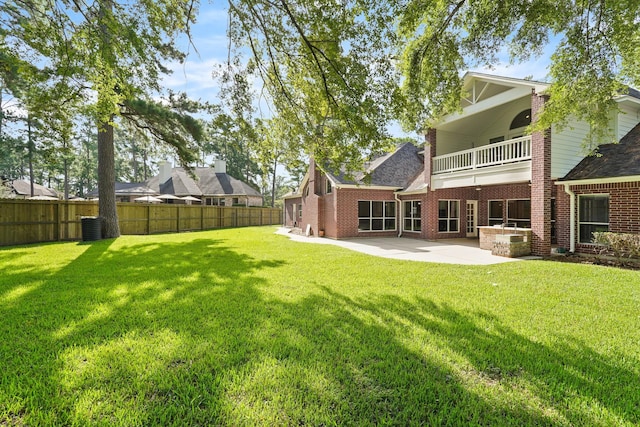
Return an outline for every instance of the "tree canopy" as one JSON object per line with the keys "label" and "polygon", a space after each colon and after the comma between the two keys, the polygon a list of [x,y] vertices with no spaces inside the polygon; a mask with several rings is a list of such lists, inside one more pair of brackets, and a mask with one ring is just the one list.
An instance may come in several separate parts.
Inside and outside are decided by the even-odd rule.
{"label": "tree canopy", "polygon": [[335,2],[312,2],[292,0],[230,0],[231,25],[230,36],[238,45],[248,47],[253,55],[252,67],[264,80],[278,114],[293,127],[290,146],[303,149],[322,161],[351,161],[368,150],[376,150],[388,140],[385,126],[391,118],[400,119],[406,130],[422,132],[437,119],[460,108],[463,71],[472,68],[496,66],[506,55],[511,62],[521,62],[541,55],[549,43],[557,44],[546,79],[551,83],[550,99],[537,125],[540,130],[553,124],[565,125],[571,116],[590,123],[594,141],[605,142],[613,94],[625,92],[627,85],[640,86],[640,58],[637,51],[640,41],[640,2],[636,0],[610,2],[590,0],[557,1],[553,0],[506,0],[502,1],[442,0],[350,0]]}

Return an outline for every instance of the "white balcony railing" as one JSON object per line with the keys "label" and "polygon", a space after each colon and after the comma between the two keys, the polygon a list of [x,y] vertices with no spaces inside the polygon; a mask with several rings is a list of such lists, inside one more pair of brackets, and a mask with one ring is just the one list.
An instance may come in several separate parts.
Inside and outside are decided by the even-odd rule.
{"label": "white balcony railing", "polygon": [[466,170],[531,160],[531,136],[526,136],[517,138],[476,148],[439,156],[433,158],[433,165],[432,174],[436,174]]}

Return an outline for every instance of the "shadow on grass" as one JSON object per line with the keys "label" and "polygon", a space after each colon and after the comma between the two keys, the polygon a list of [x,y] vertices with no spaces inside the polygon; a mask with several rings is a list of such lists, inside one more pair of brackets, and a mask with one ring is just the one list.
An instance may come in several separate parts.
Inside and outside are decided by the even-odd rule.
{"label": "shadow on grass", "polygon": [[[295,252],[275,259],[260,259],[222,239],[195,239],[187,242],[141,243],[110,250],[111,240],[93,244],[64,268],[46,277],[45,282],[21,298],[20,305],[0,305],[1,325],[0,425],[17,419],[27,424],[183,425],[341,425],[416,424],[439,425],[493,425],[598,424],[613,418],[628,424],[639,422],[638,409],[619,395],[632,392],[637,383],[636,374],[590,349],[586,344],[561,339],[552,346],[540,344],[509,329],[490,314],[461,312],[425,298],[405,299],[395,296],[376,294],[356,299],[333,287],[313,284],[297,270]],[[309,288],[303,297],[289,301],[264,292],[279,286],[269,273],[290,285]]]}

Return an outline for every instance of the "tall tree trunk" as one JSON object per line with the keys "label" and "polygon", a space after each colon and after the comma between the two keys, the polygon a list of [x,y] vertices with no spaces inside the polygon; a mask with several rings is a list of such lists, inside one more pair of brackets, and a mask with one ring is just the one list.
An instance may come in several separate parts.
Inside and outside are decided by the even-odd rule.
{"label": "tall tree trunk", "polygon": [[28,148],[28,160],[29,170],[30,192],[30,196],[33,197],[34,195],[34,182],[33,159],[33,155],[34,151],[33,140],[31,125],[31,119],[29,114],[27,120],[27,134],[28,142],[27,140]]}
{"label": "tall tree trunk", "polygon": [[68,143],[66,137],[65,137],[63,141],[64,153],[63,162],[63,166],[64,170],[63,173],[64,185],[63,183],[64,189],[64,200],[69,200],[69,195],[68,168],[68,161],[67,152],[68,146],[67,148]]}
{"label": "tall tree trunk", "polygon": [[277,156],[274,160],[272,178],[271,199],[271,207],[273,208],[275,205],[276,185],[276,178],[277,160]]}
{"label": "tall tree trunk", "polygon": [[114,137],[113,126],[109,123],[100,123],[98,129],[98,166],[99,216],[101,217],[102,235],[103,238],[115,238],[120,236],[119,224],[118,219],[115,195],[115,176]]}

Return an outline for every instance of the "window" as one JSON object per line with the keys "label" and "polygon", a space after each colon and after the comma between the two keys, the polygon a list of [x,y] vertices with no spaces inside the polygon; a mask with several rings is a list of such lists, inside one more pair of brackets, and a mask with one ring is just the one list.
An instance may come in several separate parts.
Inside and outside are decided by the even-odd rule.
{"label": "window", "polygon": [[239,199],[238,197],[235,197],[232,199],[232,203],[234,206],[239,204]]}
{"label": "window", "polygon": [[417,200],[410,201],[404,201],[404,231],[411,231],[416,232],[421,231],[421,201]]}
{"label": "window", "polygon": [[584,196],[579,196],[579,243],[591,243],[592,241],[594,232],[605,232],[609,230],[609,195],[586,195]]}
{"label": "window", "polygon": [[521,200],[507,200],[507,223],[514,224],[518,227],[529,228],[531,227],[531,203],[529,199],[525,199]]}
{"label": "window", "polygon": [[327,178],[325,184],[325,193],[328,194],[332,192],[332,185],[331,181]]}
{"label": "window", "polygon": [[302,219],[302,204],[299,204],[298,207],[298,218]]}
{"label": "window", "polygon": [[396,210],[395,201],[358,201],[358,209],[359,231],[387,231],[396,229]]}
{"label": "window", "polygon": [[528,126],[531,124],[531,109],[527,109],[519,113],[513,120],[510,125],[510,130],[516,129]]}
{"label": "window", "polygon": [[459,200],[440,200],[438,203],[438,232],[459,232]]}
{"label": "window", "polygon": [[504,204],[502,200],[490,200],[488,203],[489,212],[488,213],[489,226],[496,225],[504,224],[503,209]]}
{"label": "window", "polygon": [[500,136],[498,137],[490,138],[489,143],[492,144],[493,144],[505,141],[505,137],[504,136]]}

